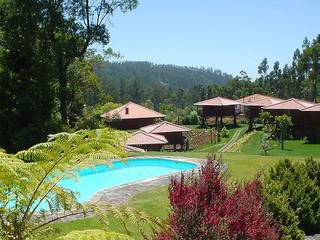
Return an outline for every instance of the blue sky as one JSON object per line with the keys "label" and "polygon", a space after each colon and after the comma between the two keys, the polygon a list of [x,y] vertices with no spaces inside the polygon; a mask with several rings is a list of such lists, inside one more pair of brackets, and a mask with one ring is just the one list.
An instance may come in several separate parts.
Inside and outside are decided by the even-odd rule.
{"label": "blue sky", "polygon": [[302,44],[304,37],[311,39],[320,33],[320,0],[200,0],[140,0],[139,7],[132,12],[124,14],[116,13],[111,19],[110,33],[111,37],[110,47],[119,52],[124,56],[123,60],[152,61],[150,62],[191,66],[200,66],[216,68],[235,75],[244,69],[252,77],[257,76],[257,66],[265,56],[271,64],[278,59],[281,65],[291,62],[293,51]]}

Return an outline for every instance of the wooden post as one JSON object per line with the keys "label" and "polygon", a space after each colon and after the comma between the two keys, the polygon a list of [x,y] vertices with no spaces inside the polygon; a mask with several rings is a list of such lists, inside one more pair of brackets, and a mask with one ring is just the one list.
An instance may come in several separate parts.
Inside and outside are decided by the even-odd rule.
{"label": "wooden post", "polygon": [[223,127],[223,118],[221,114],[220,119],[220,131]]}
{"label": "wooden post", "polygon": [[218,116],[216,114],[215,123],[215,129],[218,130]]}
{"label": "wooden post", "polygon": [[236,113],[234,111],[234,116],[232,117],[234,117],[233,121],[233,125],[236,126],[237,126]]}

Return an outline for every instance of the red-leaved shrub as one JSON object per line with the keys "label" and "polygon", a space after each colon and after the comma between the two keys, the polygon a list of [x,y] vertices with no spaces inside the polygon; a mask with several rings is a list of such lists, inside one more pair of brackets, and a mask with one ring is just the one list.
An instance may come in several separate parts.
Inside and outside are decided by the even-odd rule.
{"label": "red-leaved shrub", "polygon": [[226,240],[251,239],[258,240],[266,239],[271,240],[280,239],[279,225],[274,221],[268,212],[262,193],[262,186],[258,178],[242,186],[237,186],[231,192],[228,188],[221,173],[221,163],[210,158],[205,166],[204,165],[198,173],[188,177],[182,175],[180,180],[172,179],[169,189],[169,196],[171,207],[171,212],[168,218],[169,228],[160,233],[156,237],[157,240],[176,240],[180,239],[189,240],[220,239]]}

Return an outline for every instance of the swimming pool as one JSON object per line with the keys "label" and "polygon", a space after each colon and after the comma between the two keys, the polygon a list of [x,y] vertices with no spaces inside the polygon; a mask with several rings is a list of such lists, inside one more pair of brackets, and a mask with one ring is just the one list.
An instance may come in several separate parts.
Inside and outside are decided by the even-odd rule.
{"label": "swimming pool", "polygon": [[135,158],[133,159],[129,159],[124,162],[116,161],[112,163],[113,167],[109,167],[105,165],[97,165],[95,169],[83,169],[79,171],[80,181],[78,181],[67,179],[62,180],[59,185],[79,193],[78,202],[84,202],[90,200],[98,191],[120,185],[148,179],[161,176],[196,168],[198,166],[193,163],[182,161],[178,161],[160,158]]}

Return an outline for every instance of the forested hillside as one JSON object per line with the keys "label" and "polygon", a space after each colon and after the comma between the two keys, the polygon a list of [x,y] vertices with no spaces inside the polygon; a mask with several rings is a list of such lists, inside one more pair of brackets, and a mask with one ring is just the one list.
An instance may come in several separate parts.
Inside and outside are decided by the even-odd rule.
{"label": "forested hillside", "polygon": [[221,85],[232,79],[232,76],[219,70],[214,70],[210,68],[200,68],[179,66],[166,64],[166,65],[155,64],[148,62],[141,62],[137,61],[133,62],[127,61],[125,62],[116,62],[106,63],[101,65],[95,69],[97,74],[101,77],[103,85],[107,85],[111,81],[115,86],[119,86],[122,81],[126,80],[130,81],[135,80],[139,80],[141,83],[149,85],[158,84],[168,85],[174,87],[184,88],[185,89],[190,88],[197,84],[206,85],[211,85],[216,84]]}

